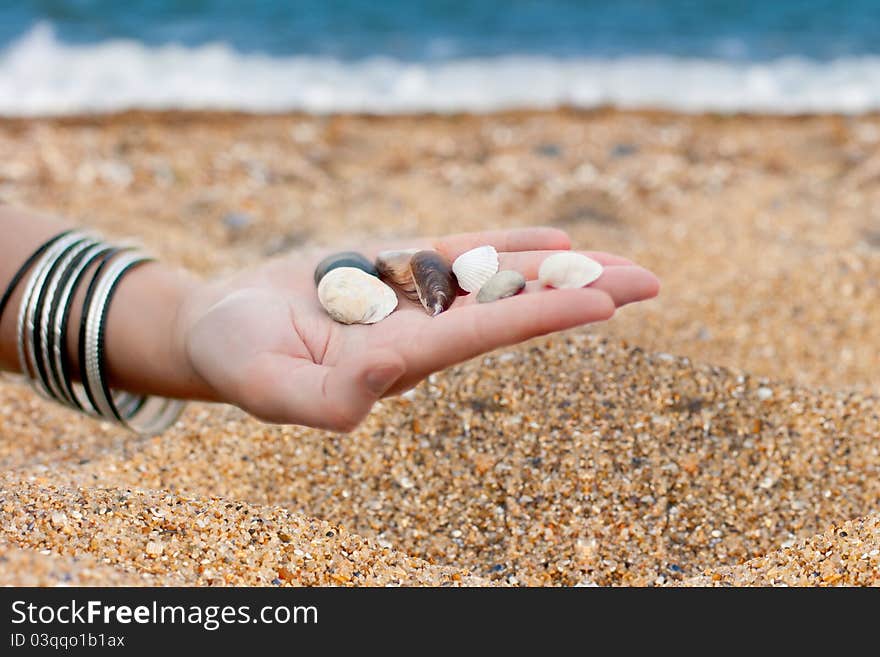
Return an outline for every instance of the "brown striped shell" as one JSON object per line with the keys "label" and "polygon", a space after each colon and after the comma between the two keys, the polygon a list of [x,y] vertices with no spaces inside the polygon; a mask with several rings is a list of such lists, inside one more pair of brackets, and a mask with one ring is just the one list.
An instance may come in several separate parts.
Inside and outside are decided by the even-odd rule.
{"label": "brown striped shell", "polygon": [[420,249],[408,249],[404,250],[393,250],[383,251],[378,254],[375,263],[376,268],[380,277],[396,286],[409,299],[413,301],[419,301],[419,297],[414,283],[410,265],[412,257]]}
{"label": "brown striped shell", "polygon": [[411,257],[410,266],[414,284],[420,301],[429,314],[435,316],[448,309],[455,299],[457,291],[457,284],[450,264],[438,251],[424,250],[416,253]]}

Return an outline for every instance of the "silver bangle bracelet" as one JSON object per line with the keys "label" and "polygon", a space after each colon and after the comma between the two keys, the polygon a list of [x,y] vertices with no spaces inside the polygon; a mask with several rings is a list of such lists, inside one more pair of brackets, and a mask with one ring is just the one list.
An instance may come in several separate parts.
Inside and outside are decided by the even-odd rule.
{"label": "silver bangle bracelet", "polygon": [[26,286],[18,316],[17,332],[18,344],[18,352],[21,369],[30,382],[34,390],[44,397],[52,399],[51,392],[38,377],[36,369],[36,356],[33,343],[31,338],[35,321],[36,299],[35,293],[39,292],[42,288],[50,268],[66,249],[85,238],[83,234],[76,232],[72,232],[51,246],[37,262]]}
{"label": "silver bangle bracelet", "polygon": [[64,360],[66,334],[65,329],[73,294],[85,271],[100,257],[108,253],[111,247],[102,243],[97,243],[88,249],[71,272],[59,295],[57,306],[52,322],[52,329],[54,336],[53,352],[52,356],[55,369],[60,375],[63,402],[75,409],[85,412],[88,404],[80,385],[73,383],[65,373],[66,367]]}
{"label": "silver bangle bracelet", "polygon": [[83,377],[87,383],[98,411],[102,417],[114,420],[141,434],[157,433],[163,430],[175,421],[186,405],[181,401],[149,397],[131,398],[125,393],[113,393],[107,383],[104,372],[104,346],[107,314],[112,296],[121,278],[131,269],[152,259],[136,252],[128,252],[120,255],[112,261],[97,283],[91,303],[82,311],[86,313],[85,320]]}
{"label": "silver bangle bracelet", "polygon": [[[71,265],[76,259],[97,245],[95,240],[87,238],[71,247],[56,265],[51,276],[46,282],[45,290],[46,300],[43,304],[38,326],[41,343],[44,347],[45,377],[54,399],[60,402],[66,402],[66,396],[60,377],[60,371],[55,361],[55,352],[60,353],[60,346],[58,342],[61,338],[60,334],[54,331],[52,312],[53,304],[58,303],[57,291],[62,279],[66,276]],[[50,349],[49,332],[52,331],[52,342]]]}
{"label": "silver bangle bracelet", "polygon": [[[138,253],[126,252],[114,259],[105,272],[101,272],[94,291],[94,295],[89,304],[83,311],[85,318],[84,351],[85,359],[81,366],[82,376],[90,388],[97,412],[105,418],[115,417],[117,412],[110,398],[105,391],[105,383],[101,374],[101,355],[100,350],[102,346],[99,342],[103,327],[103,317],[109,291],[114,282],[127,269],[147,261],[146,257]],[[117,421],[121,421],[121,417],[116,417]]]}

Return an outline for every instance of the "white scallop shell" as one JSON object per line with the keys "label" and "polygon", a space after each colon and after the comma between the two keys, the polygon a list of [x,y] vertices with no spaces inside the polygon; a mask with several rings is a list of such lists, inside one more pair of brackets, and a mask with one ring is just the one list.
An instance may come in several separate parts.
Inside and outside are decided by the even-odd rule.
{"label": "white scallop shell", "polygon": [[603,266],[591,258],[575,252],[561,252],[548,257],[541,263],[538,274],[539,280],[542,285],[558,288],[581,288],[597,280],[603,274]]}
{"label": "white scallop shell", "polygon": [[467,292],[471,293],[476,292],[498,271],[499,261],[497,250],[493,247],[488,245],[472,249],[462,254],[453,262],[452,269],[460,287]]}
{"label": "white scallop shell", "polygon": [[320,303],[334,320],[346,324],[371,324],[386,318],[398,305],[398,298],[393,289],[378,278],[354,267],[340,267],[327,272],[320,281],[317,292]]}

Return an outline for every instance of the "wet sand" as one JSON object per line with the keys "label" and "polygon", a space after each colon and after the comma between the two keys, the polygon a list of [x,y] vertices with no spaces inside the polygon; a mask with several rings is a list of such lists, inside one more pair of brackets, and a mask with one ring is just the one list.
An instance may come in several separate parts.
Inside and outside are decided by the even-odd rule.
{"label": "wet sand", "polygon": [[434,376],[405,397],[384,401],[358,430],[346,437],[304,428],[262,425],[234,408],[193,404],[176,426],[160,437],[142,439],[43,402],[15,381],[0,382],[0,584],[339,585],[792,585],[880,583],[880,416],[878,342],[880,279],[880,117],[696,117],[655,112],[556,112],[379,118],[146,113],[58,120],[0,120],[0,200],[62,214],[114,237],[136,236],[160,256],[211,276],[304,246],[544,223],[565,228],[579,247],[617,252],[652,268],[664,282],[659,299],[622,310],[612,321],[499,351]]}

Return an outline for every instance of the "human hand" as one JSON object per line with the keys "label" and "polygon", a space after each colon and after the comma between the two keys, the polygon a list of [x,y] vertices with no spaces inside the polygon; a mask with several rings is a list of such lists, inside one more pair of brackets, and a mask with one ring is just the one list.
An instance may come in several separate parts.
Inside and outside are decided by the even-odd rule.
{"label": "human hand", "polygon": [[332,320],[318,302],[313,277],[314,267],[328,251],[309,254],[293,253],[218,282],[195,287],[184,300],[178,314],[178,329],[188,363],[210,392],[205,397],[234,404],[264,421],[306,425],[338,431],[349,431],[358,425],[379,398],[402,393],[430,374],[500,347],[584,324],[609,319],[620,306],[656,296],[660,284],[653,274],[621,257],[603,253],[584,252],[605,266],[604,274],[589,287],[578,289],[542,289],[536,279],[539,265],[550,252],[570,249],[570,240],[564,232],[549,228],[529,228],[454,235],[432,240],[417,240],[396,244],[374,244],[357,249],[371,259],[381,250],[393,248],[435,248],[451,261],[466,250],[490,243],[499,251],[500,268],[520,271],[529,283],[520,295],[486,304],[476,304],[475,294],[457,297],[450,309],[433,318],[419,305],[401,295],[398,309],[380,323],[369,325],[343,325]]}

